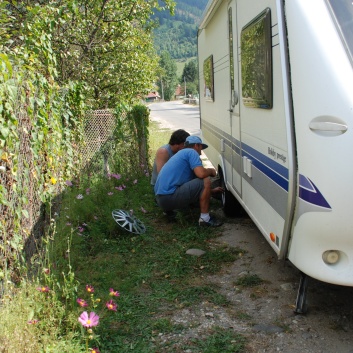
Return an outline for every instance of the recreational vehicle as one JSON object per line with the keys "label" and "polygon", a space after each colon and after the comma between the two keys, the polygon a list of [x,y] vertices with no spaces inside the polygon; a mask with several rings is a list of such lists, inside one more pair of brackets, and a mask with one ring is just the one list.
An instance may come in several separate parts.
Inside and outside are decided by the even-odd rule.
{"label": "recreational vehicle", "polygon": [[200,108],[202,137],[208,145],[207,156],[217,169],[225,190],[222,202],[225,213],[229,215],[238,211],[240,206],[247,212],[280,259],[289,260],[302,272],[297,299],[296,312],[305,312],[305,300],[308,277],[336,285],[353,286],[353,43],[353,2],[349,0],[210,0],[200,23],[198,34],[198,57],[200,85]]}

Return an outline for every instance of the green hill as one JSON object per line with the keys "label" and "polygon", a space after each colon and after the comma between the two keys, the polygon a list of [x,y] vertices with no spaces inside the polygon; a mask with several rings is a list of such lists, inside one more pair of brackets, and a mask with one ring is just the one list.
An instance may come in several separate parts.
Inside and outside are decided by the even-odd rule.
{"label": "green hill", "polygon": [[175,16],[171,16],[168,11],[158,12],[154,15],[159,21],[160,26],[154,32],[154,41],[157,52],[159,54],[164,51],[168,51],[172,59],[185,62],[188,59],[197,55],[197,31],[198,25],[204,10],[209,0],[176,0]]}

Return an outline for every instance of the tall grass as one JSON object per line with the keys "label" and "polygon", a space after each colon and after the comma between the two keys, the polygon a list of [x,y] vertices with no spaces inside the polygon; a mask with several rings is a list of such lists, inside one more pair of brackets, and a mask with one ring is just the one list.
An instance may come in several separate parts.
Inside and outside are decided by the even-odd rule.
{"label": "tall grass", "polygon": [[[118,170],[111,170],[112,176],[94,175],[82,175],[79,181],[71,180],[62,197],[60,213],[53,216],[49,233],[43,236],[41,251],[31,260],[37,275],[23,280],[22,284],[3,299],[0,313],[2,320],[0,327],[0,352],[59,353],[93,352],[120,352],[154,353],[161,350],[153,337],[160,332],[182,332],[186,327],[172,324],[168,317],[164,317],[164,312],[194,305],[205,300],[220,305],[228,305],[227,299],[217,292],[217,288],[202,283],[196,279],[201,274],[216,273],[224,263],[235,261],[242,250],[212,245],[207,240],[216,236],[215,230],[199,228],[197,224],[197,211],[189,210],[179,216],[177,225],[168,223],[159,208],[155,204],[149,175],[145,169],[132,175],[120,175]],[[140,235],[130,233],[117,225],[111,214],[114,209],[122,209],[130,212],[146,225],[146,232]],[[171,130],[159,130],[158,125],[152,124],[150,131],[150,155],[153,156],[158,147],[168,142]],[[84,310],[99,313],[100,319],[98,326],[85,329],[77,319]],[[186,249],[198,247],[207,250],[206,255],[199,258],[186,255]],[[217,348],[224,334],[217,330],[217,335],[209,338]],[[244,346],[244,340],[238,339],[236,351],[240,352]],[[118,309],[110,311],[106,304],[111,299]],[[82,307],[77,303],[78,297],[90,306]],[[203,348],[204,343],[195,341],[193,346]],[[112,291],[119,292],[120,296],[111,296]]]}

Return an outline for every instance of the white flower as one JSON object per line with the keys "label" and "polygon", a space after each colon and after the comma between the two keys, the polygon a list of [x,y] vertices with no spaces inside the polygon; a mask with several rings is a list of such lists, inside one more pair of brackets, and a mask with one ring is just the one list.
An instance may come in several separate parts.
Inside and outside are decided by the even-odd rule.
{"label": "white flower", "polygon": [[83,195],[81,194],[77,195],[76,198],[80,200],[83,199]]}

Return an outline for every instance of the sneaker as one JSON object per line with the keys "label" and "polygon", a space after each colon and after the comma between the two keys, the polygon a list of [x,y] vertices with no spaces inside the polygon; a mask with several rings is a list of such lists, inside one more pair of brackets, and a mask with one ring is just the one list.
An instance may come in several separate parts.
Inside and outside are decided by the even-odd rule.
{"label": "sneaker", "polygon": [[199,226],[206,227],[218,227],[222,225],[223,223],[213,216],[210,216],[210,220],[207,222],[200,218],[199,221]]}

